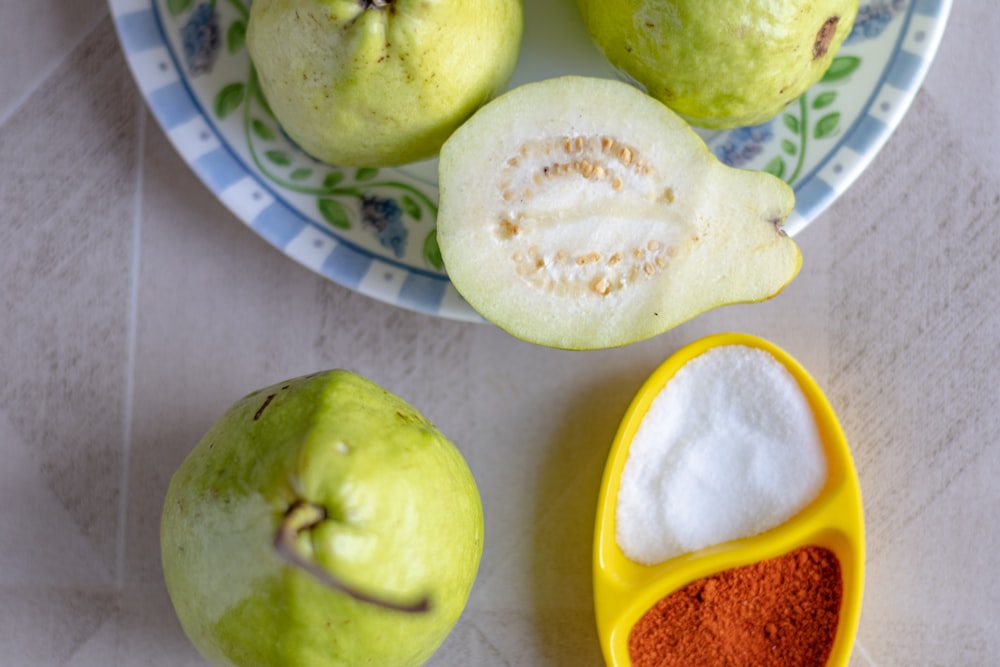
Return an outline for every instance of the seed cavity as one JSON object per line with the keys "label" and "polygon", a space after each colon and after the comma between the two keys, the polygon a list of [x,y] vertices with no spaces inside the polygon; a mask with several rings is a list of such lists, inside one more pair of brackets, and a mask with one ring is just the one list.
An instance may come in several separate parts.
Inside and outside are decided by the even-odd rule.
{"label": "seed cavity", "polygon": [[498,243],[511,244],[507,252],[516,275],[539,292],[610,299],[618,291],[647,280],[666,270],[678,252],[676,244],[686,223],[680,219],[665,238],[642,237],[639,231],[626,232],[626,240],[599,233],[588,247],[567,247],[557,231],[563,224],[575,224],[575,218],[565,212],[562,197],[571,198],[584,216],[632,215],[626,211],[646,211],[655,219],[657,207],[675,202],[674,189],[663,183],[651,161],[637,147],[610,136],[596,134],[550,137],[524,141],[504,162],[496,181],[497,193],[505,204],[495,219],[494,235]]}

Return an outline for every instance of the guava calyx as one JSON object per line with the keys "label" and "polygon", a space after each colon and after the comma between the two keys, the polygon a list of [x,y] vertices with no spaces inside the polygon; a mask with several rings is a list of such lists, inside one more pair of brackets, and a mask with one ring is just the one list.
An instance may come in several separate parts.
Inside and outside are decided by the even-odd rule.
{"label": "guava calyx", "polygon": [[836,30],[839,20],[839,16],[830,16],[823,24],[818,32],[813,48],[813,56],[814,60],[825,56],[836,34]]}
{"label": "guava calyx", "polygon": [[429,596],[423,596],[410,601],[395,601],[382,596],[355,588],[316,563],[305,554],[301,553],[296,544],[298,536],[328,519],[328,511],[324,506],[300,499],[291,504],[281,520],[275,533],[274,546],[277,553],[292,565],[303,570],[325,585],[359,601],[392,610],[407,613],[425,613],[431,609]]}

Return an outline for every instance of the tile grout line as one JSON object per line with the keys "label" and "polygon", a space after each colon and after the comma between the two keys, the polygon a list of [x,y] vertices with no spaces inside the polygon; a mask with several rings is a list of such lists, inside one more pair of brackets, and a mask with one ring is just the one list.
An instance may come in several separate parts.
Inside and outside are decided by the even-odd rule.
{"label": "tile grout line", "polygon": [[878,667],[877,663],[872,659],[870,655],[860,642],[860,641],[855,640],[854,647],[860,654],[867,663],[872,667]]}
{"label": "tile grout line", "polygon": [[124,587],[127,532],[128,489],[131,445],[133,430],[133,406],[138,313],[138,297],[140,273],[142,205],[143,201],[144,159],[147,117],[144,102],[140,99],[137,103],[137,135],[135,183],[133,198],[132,224],[133,232],[131,254],[131,275],[126,326],[126,354],[122,432],[122,453],[119,483],[119,493],[115,577],[116,590],[122,591]]}
{"label": "tile grout line", "polygon": [[67,60],[73,56],[76,51],[91,35],[95,31],[102,21],[109,17],[111,13],[104,13],[94,21],[94,25],[86,29],[71,47],[67,49],[63,57],[58,59],[53,63],[39,76],[31,87],[18,95],[11,105],[4,110],[0,110],[0,125],[7,123],[27,102],[37,91],[43,87],[57,70],[65,64]]}

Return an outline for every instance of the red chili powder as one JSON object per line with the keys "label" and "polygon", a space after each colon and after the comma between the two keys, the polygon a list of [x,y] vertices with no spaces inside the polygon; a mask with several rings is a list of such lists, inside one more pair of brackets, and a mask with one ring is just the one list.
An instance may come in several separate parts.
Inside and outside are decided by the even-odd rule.
{"label": "red chili powder", "polygon": [[634,667],[700,667],[771,666],[822,667],[828,660],[838,625],[843,586],[839,561],[832,551],[818,546],[805,546],[777,558],[725,571],[693,582],[661,599],[634,626],[629,635],[629,654]]}

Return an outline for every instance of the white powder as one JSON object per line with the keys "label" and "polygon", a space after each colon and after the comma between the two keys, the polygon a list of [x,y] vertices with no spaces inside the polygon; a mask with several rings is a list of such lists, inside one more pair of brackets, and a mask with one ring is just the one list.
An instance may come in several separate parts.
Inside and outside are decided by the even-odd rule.
{"label": "white powder", "polygon": [[738,344],[713,348],[685,364],[654,399],[631,444],[621,478],[616,513],[618,545],[629,559],[649,566],[678,555],[734,539],[755,535],[785,522],[816,497],[826,478],[826,460],[813,415],[805,398],[791,373],[768,352]]}

